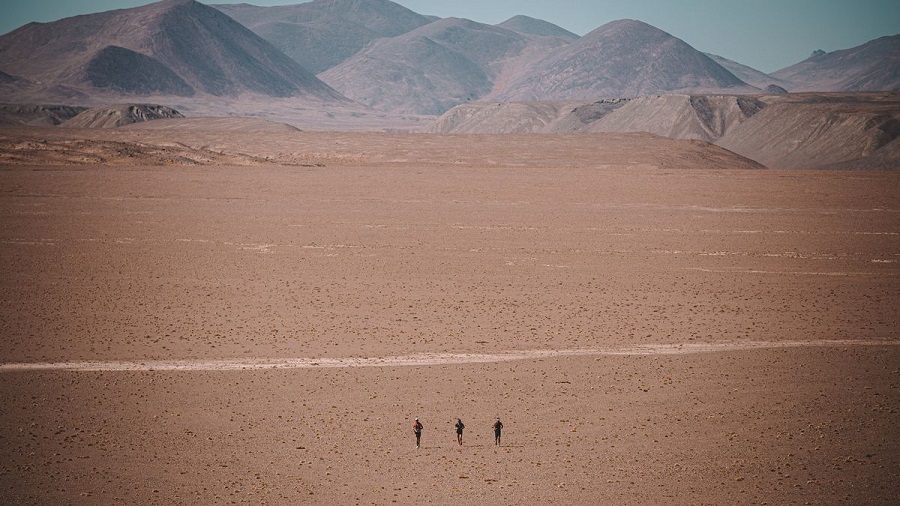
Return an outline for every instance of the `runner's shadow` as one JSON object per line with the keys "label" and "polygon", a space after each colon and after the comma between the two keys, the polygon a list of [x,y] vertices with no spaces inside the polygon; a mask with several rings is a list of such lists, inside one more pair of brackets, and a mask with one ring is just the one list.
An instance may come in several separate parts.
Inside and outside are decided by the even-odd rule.
{"label": "runner's shadow", "polygon": [[450,444],[422,445],[418,451],[456,448],[460,449],[471,448],[524,448],[527,446],[523,444],[503,444],[499,446],[492,444],[468,444],[464,443],[463,445],[454,444]]}

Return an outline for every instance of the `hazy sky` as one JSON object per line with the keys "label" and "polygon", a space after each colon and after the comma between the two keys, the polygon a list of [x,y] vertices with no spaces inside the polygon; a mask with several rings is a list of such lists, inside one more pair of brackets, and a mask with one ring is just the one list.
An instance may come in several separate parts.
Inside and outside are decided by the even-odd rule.
{"label": "hazy sky", "polygon": [[[393,0],[416,12],[443,17],[460,17],[494,25],[519,13],[552,22],[577,34],[582,35],[610,21],[626,18],[638,19],[670,33],[702,51],[714,53],[766,72],[771,72],[806,59],[816,49],[831,51],[853,47],[878,37],[900,33],[900,0],[431,0]],[[148,0],[11,0],[0,4],[0,33],[5,33],[31,21],[47,22],[71,16],[147,4]],[[242,0],[255,5],[281,5],[305,3],[299,0]],[[217,0],[209,3],[239,3],[231,0]]]}

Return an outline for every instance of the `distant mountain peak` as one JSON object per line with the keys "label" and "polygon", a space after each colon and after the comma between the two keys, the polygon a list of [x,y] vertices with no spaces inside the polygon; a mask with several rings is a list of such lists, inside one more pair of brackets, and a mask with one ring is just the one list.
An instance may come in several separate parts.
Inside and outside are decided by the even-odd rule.
{"label": "distant mountain peak", "polygon": [[578,38],[578,35],[568,31],[552,23],[523,15],[517,15],[495,26],[512,30],[521,33],[542,36],[554,36],[561,37],[573,40]]}
{"label": "distant mountain peak", "polygon": [[771,74],[792,84],[791,91],[814,91],[825,92],[848,91],[893,91],[900,90],[900,34],[881,37],[855,47],[826,53],[820,50],[815,51],[808,59]]}
{"label": "distant mountain peak", "polygon": [[531,73],[513,84],[497,97],[506,100],[555,100],[570,99],[623,98],[667,93],[736,92],[754,90],[727,70],[683,41],[649,24],[634,19],[623,19],[607,23],[545,58]]}
{"label": "distant mountain peak", "polygon": [[620,36],[627,36],[632,37],[636,35],[646,36],[650,35],[662,38],[675,38],[675,37],[661,29],[639,20],[631,19],[621,19],[609,22],[588,33],[583,37],[595,37],[604,36],[608,37],[617,34]]}
{"label": "distant mountain peak", "polygon": [[142,7],[138,7],[138,9],[142,9],[154,10],[162,12],[169,11],[175,9],[181,9],[204,8],[208,6],[200,3],[195,0],[162,0],[157,2],[146,5]]}

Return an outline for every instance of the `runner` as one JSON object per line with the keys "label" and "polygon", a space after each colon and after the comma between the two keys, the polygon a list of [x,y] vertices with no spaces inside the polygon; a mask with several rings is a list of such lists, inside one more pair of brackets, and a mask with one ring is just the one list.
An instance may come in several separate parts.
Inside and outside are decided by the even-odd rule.
{"label": "runner", "polygon": [[503,423],[501,421],[499,416],[493,426],[494,430],[495,438],[495,445],[499,446],[501,439],[501,432],[503,427]]}
{"label": "runner", "polygon": [[423,426],[420,421],[418,417],[416,417],[415,422],[413,426],[413,431],[415,435],[416,439],[416,448],[419,449],[420,447],[420,443],[421,433],[423,429]]}
{"label": "runner", "polygon": [[463,431],[465,427],[465,426],[462,421],[458,417],[456,424],[455,424],[457,436],[458,443],[461,447],[462,443],[463,437]]}

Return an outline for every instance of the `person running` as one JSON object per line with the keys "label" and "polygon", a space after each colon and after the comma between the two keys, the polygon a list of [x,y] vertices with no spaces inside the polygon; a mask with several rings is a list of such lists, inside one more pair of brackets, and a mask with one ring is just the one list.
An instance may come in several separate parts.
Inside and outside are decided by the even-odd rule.
{"label": "person running", "polygon": [[420,422],[418,416],[415,420],[413,427],[413,432],[416,438],[416,446],[418,450],[420,447],[420,440],[423,427],[422,423]]}
{"label": "person running", "polygon": [[499,416],[496,421],[493,425],[495,437],[495,445],[499,446],[501,439],[501,432],[503,427],[503,423],[501,421]]}
{"label": "person running", "polygon": [[457,435],[458,445],[462,446],[463,435],[463,431],[465,427],[463,423],[459,417],[455,425]]}

